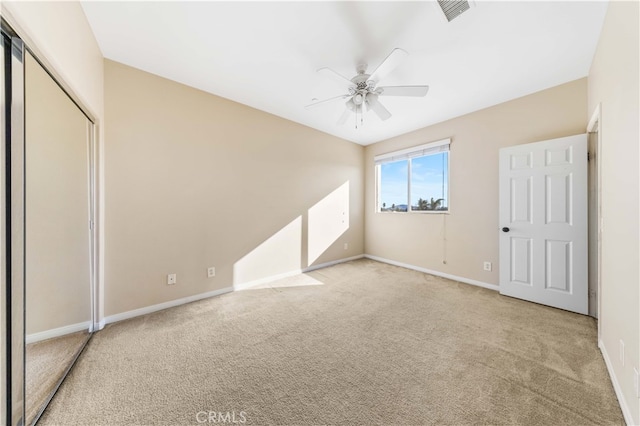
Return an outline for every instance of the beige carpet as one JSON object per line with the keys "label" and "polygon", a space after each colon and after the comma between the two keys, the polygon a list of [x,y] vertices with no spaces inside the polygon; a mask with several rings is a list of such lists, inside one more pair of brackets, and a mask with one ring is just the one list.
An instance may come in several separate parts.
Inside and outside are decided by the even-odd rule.
{"label": "beige carpet", "polygon": [[491,291],[368,260],[359,260],[312,272],[299,282],[323,285],[292,286],[290,278],[284,286],[233,293],[111,325],[96,334],[40,421],[44,425],[196,424],[211,412],[216,423],[246,420],[245,424],[282,425],[357,424],[361,425],[478,424],[568,425],[623,424],[623,419],[602,358],[596,346],[596,323],[590,318],[502,296]]}
{"label": "beige carpet", "polygon": [[26,424],[32,424],[43,405],[50,397],[56,386],[79,352],[89,336],[88,332],[78,332],[26,345],[25,366],[25,387],[26,393],[25,416],[27,420]]}

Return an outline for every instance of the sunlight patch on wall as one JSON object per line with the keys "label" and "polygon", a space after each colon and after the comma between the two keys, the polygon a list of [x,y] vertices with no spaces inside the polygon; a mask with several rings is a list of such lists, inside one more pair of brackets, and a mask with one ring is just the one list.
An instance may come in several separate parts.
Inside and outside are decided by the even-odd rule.
{"label": "sunlight patch on wall", "polygon": [[302,224],[302,217],[299,216],[291,222],[235,263],[233,269],[233,284],[236,286],[260,280],[266,277],[275,277],[294,272],[300,272],[301,258]]}
{"label": "sunlight patch on wall", "polygon": [[347,181],[308,210],[308,265],[310,265],[320,257],[349,227],[349,181]]}

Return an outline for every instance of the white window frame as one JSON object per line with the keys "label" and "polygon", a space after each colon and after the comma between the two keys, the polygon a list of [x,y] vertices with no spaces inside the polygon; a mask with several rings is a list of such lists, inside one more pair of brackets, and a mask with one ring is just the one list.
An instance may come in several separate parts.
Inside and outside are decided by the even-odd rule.
{"label": "white window frame", "polygon": [[[375,187],[374,208],[376,213],[387,214],[392,214],[396,213],[401,214],[449,214],[451,210],[450,195],[450,174],[451,152],[450,148],[451,142],[451,138],[446,138],[441,140],[413,147],[374,156],[375,178]],[[447,187],[446,192],[447,210],[411,210],[411,158],[437,154],[437,153],[448,152],[447,161]],[[381,211],[380,204],[380,193],[381,179],[380,166],[385,163],[396,162],[396,161],[409,160],[407,164],[407,212]]]}

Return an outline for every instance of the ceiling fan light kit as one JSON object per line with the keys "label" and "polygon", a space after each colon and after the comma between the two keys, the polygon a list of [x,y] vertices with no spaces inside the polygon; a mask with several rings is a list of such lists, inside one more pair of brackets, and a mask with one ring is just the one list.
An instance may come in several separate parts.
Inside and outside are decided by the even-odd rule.
{"label": "ceiling fan light kit", "polygon": [[356,114],[356,128],[358,128],[358,115],[360,115],[360,123],[363,124],[365,111],[373,111],[383,122],[393,116],[382,104],[378,99],[379,96],[398,96],[421,97],[426,95],[429,87],[425,85],[415,86],[384,86],[378,87],[378,83],[387,75],[394,70],[397,66],[408,54],[405,50],[396,47],[370,75],[366,73],[368,65],[364,63],[358,64],[356,68],[357,74],[353,78],[349,79],[329,68],[320,68],[317,72],[337,80],[343,84],[347,84],[347,93],[310,104],[305,108],[311,108],[339,99],[349,98],[345,104],[345,110],[337,121],[337,125],[343,125],[352,114]]}

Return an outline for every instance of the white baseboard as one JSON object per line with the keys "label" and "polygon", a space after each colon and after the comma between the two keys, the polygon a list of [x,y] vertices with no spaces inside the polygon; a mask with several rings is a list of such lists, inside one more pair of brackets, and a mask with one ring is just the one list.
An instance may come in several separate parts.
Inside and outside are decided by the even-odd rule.
{"label": "white baseboard", "polygon": [[615,392],[622,412],[627,425],[634,425],[639,423],[635,423],[630,409],[626,402],[619,383],[614,372],[613,366],[602,340],[598,340],[598,346],[600,349],[612,383]]}
{"label": "white baseboard", "polygon": [[363,254],[359,255],[340,259],[320,264],[310,266],[303,269],[298,269],[275,275],[262,278],[244,283],[233,285],[234,291],[240,291],[254,288],[254,287],[285,278],[297,275],[315,270],[342,263],[363,258]]}
{"label": "white baseboard", "polygon": [[373,260],[397,266],[402,267],[437,276],[460,282],[485,288],[496,291],[499,291],[499,287],[500,286],[458,276],[441,272],[404,263],[367,254],[363,257]]}
{"label": "white baseboard", "polygon": [[28,344],[37,342],[81,331],[86,330],[88,331],[91,324],[90,321],[83,322],[74,324],[53,329],[26,335],[25,339],[25,343]]}
{"label": "white baseboard", "polygon": [[108,324],[132,318],[165,309],[208,298],[228,293],[234,291],[230,286],[225,288],[203,293],[158,304],[137,309],[105,317],[100,323],[100,330],[106,324]]}

